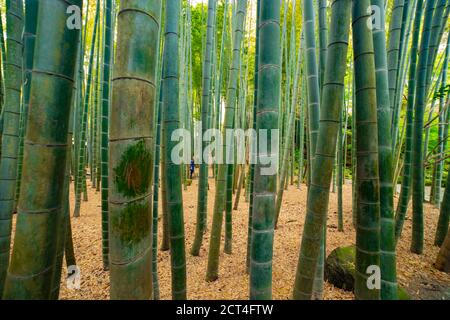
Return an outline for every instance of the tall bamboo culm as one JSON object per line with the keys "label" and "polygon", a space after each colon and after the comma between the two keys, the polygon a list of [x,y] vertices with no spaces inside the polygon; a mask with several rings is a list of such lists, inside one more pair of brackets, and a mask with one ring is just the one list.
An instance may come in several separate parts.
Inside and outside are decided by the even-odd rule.
{"label": "tall bamboo culm", "polygon": [[19,143],[19,127],[21,96],[22,74],[22,53],[23,47],[22,38],[22,34],[24,27],[23,6],[23,2],[19,0],[8,0],[6,3],[6,46],[8,50],[6,54],[6,58],[3,63],[5,79],[4,80],[5,95],[2,113],[3,117],[0,166],[0,295],[3,291],[5,278],[9,262],[12,225],[12,218],[15,201],[16,183],[17,163]]}
{"label": "tall bamboo culm", "polygon": [[19,199],[18,214],[13,250],[3,295],[3,299],[50,299],[53,276],[58,271],[55,267],[57,248],[57,233],[66,225],[58,223],[63,211],[63,194],[65,178],[68,143],[68,131],[71,108],[79,39],[79,29],[67,27],[67,11],[70,4],[82,7],[82,1],[63,1],[41,0],[38,5],[37,29],[30,96],[30,107],[24,148],[23,185]]}
{"label": "tall bamboo culm", "polygon": [[161,8],[161,1],[125,0],[120,3],[118,15],[116,54],[112,82],[112,96],[109,135],[109,223],[110,294],[112,299],[119,300],[123,299],[148,300],[152,298],[152,209],[151,205],[152,193],[154,131],[153,126],[154,108],[156,92],[156,76]]}
{"label": "tall bamboo culm", "polygon": [[370,5],[370,0],[353,1],[353,38],[355,85],[355,95],[356,101],[355,110],[357,142],[356,146],[357,166],[356,191],[357,195],[357,223],[355,277],[355,295],[357,300],[380,300],[380,290],[376,288],[372,290],[367,287],[368,279],[367,271],[370,266],[380,266],[380,197],[377,118],[377,102],[374,49],[372,33],[372,29],[369,25],[372,13],[368,9]]}
{"label": "tall bamboo culm", "polygon": [[[250,300],[270,300],[272,296],[272,271],[274,228],[276,193],[277,189],[277,175],[264,165],[262,160],[268,156],[276,156],[278,152],[273,144],[265,150],[256,149],[256,164],[254,170],[253,202],[250,262]],[[280,1],[266,1],[258,0],[259,16],[257,28],[258,36],[255,40],[259,42],[258,49],[258,76],[256,108],[256,130],[268,130],[268,141],[272,141],[273,135],[278,135],[278,119],[280,96],[281,68],[280,61]]]}
{"label": "tall bamboo culm", "polygon": [[332,10],[330,26],[329,41],[327,52],[327,61],[322,95],[323,103],[320,118],[320,129],[317,144],[316,156],[313,167],[308,199],[306,218],[301,247],[297,268],[293,297],[297,300],[309,300],[313,299],[316,271],[322,250],[323,232],[326,221],[333,166],[336,155],[336,148],[344,95],[344,81],[347,65],[346,66],[350,20],[351,0],[334,0],[331,6]]}
{"label": "tall bamboo culm", "polygon": [[[254,75],[253,109],[252,112],[252,129],[256,130],[257,101],[258,96],[259,74],[259,33],[260,29],[258,27],[260,23],[261,11],[261,1],[257,1],[256,26],[255,54]],[[249,178],[250,182],[249,189],[249,195],[250,199],[249,204],[248,221],[247,244],[247,255],[246,259],[247,273],[250,274],[250,264],[251,260],[252,240],[253,216],[254,192],[254,184],[255,168],[255,164],[250,164],[249,169]],[[251,160],[255,160],[257,151],[252,143],[249,147],[250,151],[249,156]]]}
{"label": "tall bamboo culm", "polygon": [[[75,198],[74,217],[80,217],[81,201],[81,197],[84,192],[85,194],[86,180],[86,174],[85,170],[86,164],[86,147],[88,118],[90,97],[91,95],[94,66],[94,55],[96,46],[96,42],[98,34],[100,14],[100,1],[97,0],[93,31],[89,61],[87,84],[84,93],[84,99],[81,105],[81,115],[80,124],[81,122],[80,134],[77,149],[77,167],[75,187]],[[83,69],[83,64],[79,67]],[[84,37],[86,38],[86,33]]]}
{"label": "tall bamboo culm", "polygon": [[418,254],[423,253],[424,237],[424,223],[423,210],[424,188],[424,167],[423,162],[424,158],[423,149],[423,139],[424,113],[426,105],[426,89],[427,61],[428,60],[431,24],[435,5],[437,0],[429,0],[426,4],[424,22],[419,53],[419,58],[417,68],[416,97],[415,95],[413,138],[413,157],[412,161],[413,193],[413,216],[412,233],[411,252]]}
{"label": "tall bamboo culm", "polygon": [[15,207],[16,209],[20,191],[23,161],[24,138],[26,129],[26,123],[28,114],[31,82],[31,70],[33,65],[34,45],[36,35],[37,15],[37,1],[33,0],[26,2],[25,15],[25,26],[22,40],[24,48],[23,57],[23,81],[22,92],[23,90],[21,109],[19,130],[19,149],[18,153],[17,176],[16,192],[15,194],[16,200]]}
{"label": "tall bamboo culm", "polygon": [[[231,154],[233,145],[228,145],[225,143],[226,139],[226,130],[230,130],[234,128],[235,118],[235,107],[237,99],[238,80],[241,52],[241,46],[244,33],[244,25],[247,9],[247,1],[244,0],[237,3],[235,10],[234,20],[232,61],[229,70],[229,78],[226,107],[224,117],[224,126],[222,134],[223,144],[222,155],[225,160],[227,154]],[[227,176],[229,172],[229,165],[225,164],[219,164],[216,186],[217,190],[215,196],[214,208],[207,268],[206,277],[206,281],[214,281],[218,279],[221,238],[221,234],[223,223],[223,215],[226,208],[226,196],[228,181]],[[232,180],[228,182],[232,183]]]}
{"label": "tall bamboo culm", "polygon": [[[309,121],[308,125],[309,135],[308,180],[311,181],[312,175],[311,169],[312,170],[316,152],[317,139],[319,132],[320,104],[320,96],[321,92],[320,87],[320,83],[319,66],[316,53],[316,27],[313,0],[305,0],[303,3],[303,23],[305,38],[305,56],[307,83],[308,103],[308,117]],[[319,297],[322,295],[323,287],[323,272],[326,231],[324,227],[323,237],[321,245],[322,251],[317,269],[315,289]]]}
{"label": "tall bamboo culm", "polygon": [[397,294],[396,260],[395,239],[395,224],[393,206],[393,159],[391,131],[391,116],[389,82],[389,74],[387,60],[385,22],[386,16],[385,9],[385,0],[372,0],[371,5],[380,7],[380,28],[374,28],[373,33],[373,42],[375,54],[376,94],[377,107],[378,139],[380,191],[380,218],[381,232],[380,236],[381,264],[381,299],[386,300],[397,300]]}
{"label": "tall bamboo culm", "polygon": [[[397,81],[399,64],[400,54],[399,56],[403,17],[404,11],[404,0],[394,0],[392,7],[391,18],[389,29],[389,35],[387,57],[388,76],[389,88],[389,103],[390,105],[389,120],[393,119],[395,104],[395,95],[397,88]],[[384,3],[380,3],[380,1],[372,1],[372,3],[382,4],[381,9],[385,19],[385,8]],[[384,32],[385,20],[380,22]],[[382,2],[387,2],[383,0]],[[391,127],[390,123],[389,127]]]}
{"label": "tall bamboo culm", "polygon": [[414,99],[416,90],[416,70],[418,55],[417,56],[421,24],[423,13],[423,0],[418,0],[415,12],[413,35],[411,49],[411,57],[409,73],[408,88],[408,97],[406,119],[406,143],[404,161],[403,175],[401,191],[396,213],[395,235],[397,243],[401,235],[409,203],[411,198],[412,176],[412,162],[413,140],[414,103]]}
{"label": "tall bamboo culm", "polygon": [[172,298],[175,300],[185,300],[187,297],[186,280],[186,260],[184,227],[183,206],[181,172],[181,165],[177,165],[171,157],[172,151],[177,143],[171,139],[173,132],[180,128],[179,101],[179,62],[178,58],[179,46],[179,32],[180,12],[181,0],[166,2],[165,13],[164,48],[163,55],[162,90],[162,99],[164,135],[163,136],[165,148],[163,156],[165,159],[165,168],[166,172],[165,176],[167,189],[167,204],[170,239],[171,267],[172,273]]}
{"label": "tall bamboo culm", "polygon": [[[449,64],[450,56],[450,37],[449,35],[447,42],[442,70],[442,80],[439,86],[440,91],[439,104],[439,139],[440,143],[438,148],[438,152],[441,156],[439,157],[443,158],[444,154],[447,144],[442,141],[445,137],[444,136],[446,126],[448,127],[446,120],[447,116],[445,108],[445,93],[447,81],[448,68]],[[441,193],[444,161],[439,161],[442,159],[438,159],[436,166],[436,176],[434,188],[434,204],[439,208],[440,206],[442,193]]]}
{"label": "tall bamboo culm", "polygon": [[[449,224],[450,218],[450,187],[450,177],[447,178],[446,190],[445,190],[442,202],[441,201],[441,191],[440,193],[443,172],[443,168],[445,161],[440,161],[438,168],[438,176],[436,184],[436,202],[439,203],[440,213],[438,223],[436,230],[435,238],[434,243],[437,246],[441,246],[445,238],[446,230]],[[447,69],[450,57],[450,36],[448,39],[444,69],[445,70]],[[444,108],[444,92],[441,92],[440,102],[441,106],[441,112]],[[446,89],[445,88],[446,78],[446,73],[445,71],[442,83],[442,90]],[[442,143],[442,146],[440,146],[443,158],[443,152],[445,152],[445,143]],[[448,119],[450,114],[447,110],[447,117],[441,117],[440,120]],[[446,136],[444,132],[444,139],[448,139],[448,128]],[[443,124],[443,126],[448,125],[449,124]],[[445,132],[445,129],[442,130]]]}
{"label": "tall bamboo culm", "polygon": [[[204,54],[202,90],[201,109],[201,114],[202,138],[208,129],[209,118],[211,112],[210,107],[211,83],[212,60],[213,54],[213,38],[215,30],[214,25],[216,18],[216,9],[217,1],[213,0],[208,0],[208,15],[206,39],[206,46]],[[206,229],[208,194],[208,164],[203,162],[206,159],[202,159],[199,171],[198,201],[197,214],[197,222],[195,236],[193,245],[191,249],[191,254],[194,256],[198,256],[202,245],[204,233],[205,233]],[[202,150],[206,147],[206,143],[202,141]]]}
{"label": "tall bamboo culm", "polygon": [[105,0],[104,23],[104,42],[103,65],[102,95],[101,112],[101,185],[102,225],[102,248],[103,266],[104,270],[109,270],[109,244],[108,221],[108,186],[109,182],[108,177],[108,137],[109,123],[110,95],[110,87],[111,69],[113,53],[113,37],[114,33],[113,28],[113,4],[116,3],[112,0]]}

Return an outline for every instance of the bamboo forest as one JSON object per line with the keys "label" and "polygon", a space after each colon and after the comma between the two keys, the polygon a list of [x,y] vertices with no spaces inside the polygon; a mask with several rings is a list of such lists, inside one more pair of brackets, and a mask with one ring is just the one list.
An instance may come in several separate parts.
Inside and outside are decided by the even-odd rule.
{"label": "bamboo forest", "polygon": [[411,300],[450,300],[450,0],[0,0],[0,300]]}

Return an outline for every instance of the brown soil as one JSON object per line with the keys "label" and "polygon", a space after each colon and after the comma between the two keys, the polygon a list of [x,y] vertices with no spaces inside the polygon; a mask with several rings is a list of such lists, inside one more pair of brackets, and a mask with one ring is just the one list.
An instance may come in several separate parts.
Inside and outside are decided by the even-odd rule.
{"label": "brown soil", "polygon": [[[184,205],[187,252],[188,298],[192,300],[203,299],[248,299],[248,277],[245,271],[248,207],[243,194],[238,211],[234,211],[233,255],[222,254],[220,258],[220,277],[214,284],[205,281],[209,233],[206,234],[200,257],[193,257],[189,255],[194,235],[198,181],[196,179],[184,194]],[[100,193],[89,187],[89,202],[82,202],[81,218],[72,218],[75,251],[78,265],[81,270],[81,288],[77,290],[68,290],[63,279],[61,287],[61,299],[109,299],[109,274],[102,270]],[[306,193],[305,185],[300,191],[294,185],[285,193],[279,226],[276,233],[273,272],[273,298],[279,300],[290,299],[292,291],[305,215]],[[411,236],[411,212],[409,212],[404,228],[403,237],[400,241],[398,249],[398,282],[415,298],[419,298],[420,287],[432,283],[442,283],[450,287],[450,276],[434,269],[432,265],[439,250],[432,245],[439,211],[430,205],[425,205],[425,241],[424,254],[419,256],[409,252]],[[334,248],[355,244],[355,232],[352,226],[352,211],[351,186],[347,184],[344,188],[344,203],[345,233],[337,232],[337,194],[331,194],[327,238],[327,247],[328,255]],[[171,299],[171,281],[169,252],[158,252],[158,267],[161,295],[161,299]],[[326,282],[324,295],[326,300],[347,300],[355,298],[353,294],[336,288]],[[208,200],[210,214],[213,208],[214,183],[212,182]],[[416,282],[417,275],[421,276],[422,282]],[[211,222],[210,215],[207,222]]]}

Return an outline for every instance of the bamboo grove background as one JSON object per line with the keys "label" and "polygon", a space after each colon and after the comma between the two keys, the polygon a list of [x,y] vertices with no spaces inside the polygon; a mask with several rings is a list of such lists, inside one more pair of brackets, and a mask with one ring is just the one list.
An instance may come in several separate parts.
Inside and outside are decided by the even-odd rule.
{"label": "bamboo grove background", "polygon": [[[450,0],[280,0],[268,1],[244,0],[172,1],[125,0],[1,0],[0,46],[1,50],[0,95],[0,296],[6,299],[58,299],[62,265],[76,266],[70,220],[81,216],[83,203],[88,201],[87,182],[101,192],[103,267],[110,272],[112,299],[159,299],[157,250],[171,251],[172,299],[188,299],[186,258],[199,255],[205,232],[211,232],[205,281],[218,280],[223,231],[225,253],[233,254],[233,215],[243,192],[248,205],[247,267],[250,278],[249,299],[272,299],[273,241],[282,207],[284,191],[290,186],[308,189],[307,211],[295,281],[292,285],[293,299],[322,299],[328,201],[330,192],[338,192],[338,229],[343,232],[343,183],[353,182],[353,220],[357,231],[355,291],[356,299],[397,299],[396,250],[408,208],[412,204],[413,233],[411,252],[423,254],[425,201],[441,208],[434,244],[443,248],[435,266],[448,272],[450,251],[449,221],[450,217],[449,159],[449,92],[448,77],[450,53],[449,20]],[[264,165],[200,165],[196,232],[193,246],[187,249],[185,242],[182,191],[190,186],[188,166],[175,165],[170,158],[175,143],[170,139],[174,130],[184,128],[194,133],[201,120],[203,133],[210,129],[280,129],[279,175],[265,176],[260,173]],[[381,290],[368,290],[366,269],[372,265],[381,266]],[[70,5],[81,7],[81,28],[67,29]],[[251,149],[247,140],[246,156],[261,160],[265,152]],[[69,203],[70,183],[74,185],[75,203]],[[216,194],[208,193],[209,183],[216,183]],[[12,235],[12,219],[17,213],[16,231]],[[214,212],[207,213],[207,202],[214,202]],[[163,229],[163,237],[158,239],[158,227]],[[429,197],[424,195],[426,187],[431,189]],[[395,207],[394,196],[400,199]]]}

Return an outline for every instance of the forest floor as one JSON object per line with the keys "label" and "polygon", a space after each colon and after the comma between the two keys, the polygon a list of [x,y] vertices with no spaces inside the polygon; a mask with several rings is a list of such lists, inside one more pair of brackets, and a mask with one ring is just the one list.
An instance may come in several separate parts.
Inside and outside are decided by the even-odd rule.
{"label": "forest floor", "polygon": [[[189,253],[194,238],[198,181],[194,179],[193,183],[183,195],[186,237],[188,300],[214,300],[218,299],[233,300],[248,300],[248,277],[246,273],[246,262],[248,205],[243,194],[238,211],[233,211],[233,255],[220,254],[220,278],[214,283],[205,282],[211,216],[208,217],[209,228],[204,240],[200,257],[192,257]],[[68,290],[64,276],[61,286],[61,299],[83,299],[94,300],[109,299],[109,274],[102,269],[100,193],[88,186],[89,201],[82,203],[81,218],[72,218],[72,223],[75,251],[78,266],[81,271],[81,287],[77,290]],[[411,212],[409,211],[404,227],[403,236],[398,246],[398,283],[415,299],[431,299],[442,298],[436,293],[440,287],[450,291],[450,275],[437,271],[433,266],[439,250],[433,243],[439,210],[425,203],[425,242],[423,255],[416,255],[409,252],[411,236]],[[285,193],[279,225],[275,238],[273,277],[273,299],[284,300],[291,298],[299,251],[300,242],[305,218],[306,189],[303,185],[300,191],[292,185]],[[344,185],[344,213],[345,233],[337,232],[337,194],[331,194],[327,236],[327,254],[338,247],[353,245],[355,241],[355,233],[352,223],[352,185]],[[171,299],[171,280],[169,252],[158,252],[158,268],[161,299]],[[349,300],[354,299],[353,293],[343,291],[326,282],[323,297],[328,300]],[[208,198],[209,213],[212,214],[215,188],[212,180]],[[73,191],[71,201],[73,205]]]}

